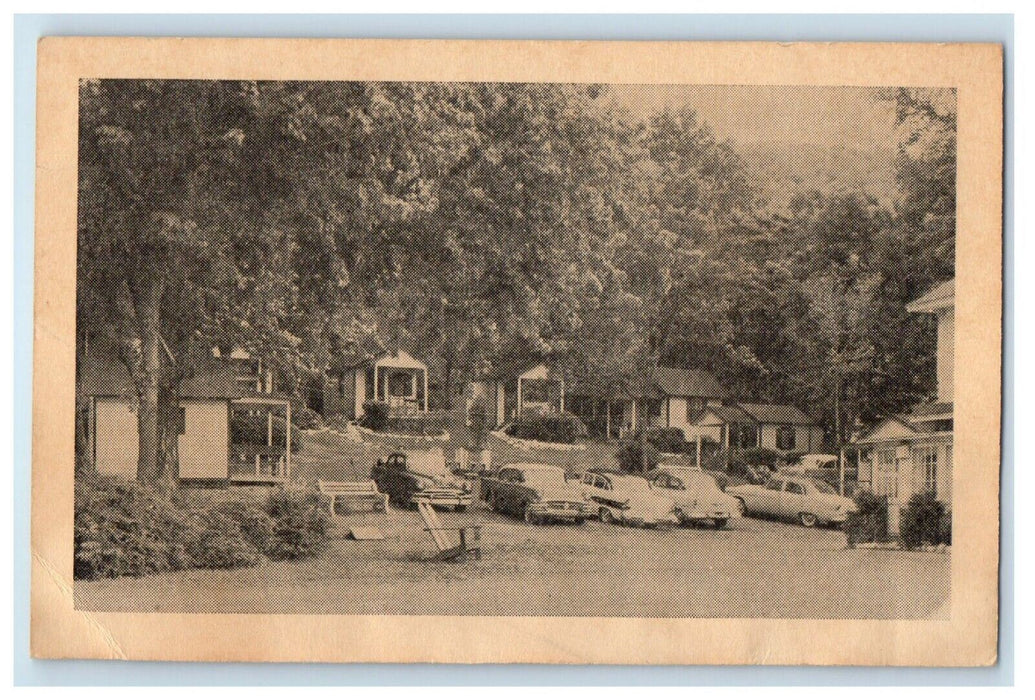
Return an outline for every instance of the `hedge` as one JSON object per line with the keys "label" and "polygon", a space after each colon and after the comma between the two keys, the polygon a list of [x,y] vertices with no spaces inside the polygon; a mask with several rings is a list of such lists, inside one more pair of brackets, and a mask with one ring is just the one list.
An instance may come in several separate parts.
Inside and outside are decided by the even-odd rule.
{"label": "hedge", "polygon": [[641,434],[636,434],[630,439],[621,442],[615,456],[619,463],[620,467],[623,471],[634,473],[645,473],[657,467],[660,459],[660,451]]}
{"label": "hedge", "polygon": [[358,421],[358,425],[377,432],[391,433],[409,435],[438,435],[445,432],[446,416],[441,413],[420,412],[409,415],[392,415],[390,406],[386,402],[376,401],[366,401],[363,407],[363,414]]}
{"label": "hedge", "polygon": [[329,515],[315,491],[277,490],[263,501],[236,494],[213,504],[197,504],[175,493],[171,496],[133,481],[93,475],[77,477],[75,488],[74,553],[74,576],[77,580],[137,576],[194,568],[235,568],[255,565],[265,557],[273,559],[294,559],[312,556],[322,550],[328,539]]}
{"label": "hedge", "polygon": [[578,439],[588,437],[588,432],[586,426],[580,419],[571,413],[563,412],[543,414],[526,414],[515,419],[506,429],[506,434],[519,439],[566,444],[574,444]]}

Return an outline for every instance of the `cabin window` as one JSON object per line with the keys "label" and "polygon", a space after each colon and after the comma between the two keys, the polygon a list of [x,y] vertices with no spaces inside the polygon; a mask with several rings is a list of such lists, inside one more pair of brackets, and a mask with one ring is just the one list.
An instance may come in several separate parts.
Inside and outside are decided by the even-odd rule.
{"label": "cabin window", "polygon": [[186,431],[186,413],[184,407],[178,407],[174,415],[175,425],[177,435],[184,435]]}
{"label": "cabin window", "polygon": [[693,423],[698,419],[705,409],[706,403],[703,398],[693,397],[686,400],[686,416],[687,422]]}
{"label": "cabin window", "polygon": [[794,450],[796,445],[796,429],[792,426],[778,426],[776,434],[776,448],[780,450]]}
{"label": "cabin window", "polygon": [[748,449],[757,447],[757,432],[754,425],[733,423],[729,425],[730,443],[731,447],[743,449]]}
{"label": "cabin window", "polygon": [[938,463],[937,446],[915,448],[913,456],[914,470],[914,485],[916,489],[935,494],[937,489],[937,479]]}

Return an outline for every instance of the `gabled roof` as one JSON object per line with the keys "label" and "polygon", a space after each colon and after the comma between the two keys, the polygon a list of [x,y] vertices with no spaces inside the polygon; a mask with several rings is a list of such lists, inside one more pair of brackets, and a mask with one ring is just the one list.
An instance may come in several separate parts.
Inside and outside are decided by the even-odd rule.
{"label": "gabled roof", "polygon": [[727,396],[726,392],[713,375],[707,371],[695,369],[658,366],[655,371],[654,383],[666,396],[712,398],[723,398]]}
{"label": "gabled roof", "polygon": [[749,424],[757,422],[753,418],[736,405],[723,405],[719,406],[707,406],[695,423],[700,426],[715,425],[717,423],[707,422],[704,421],[705,417],[712,413],[723,424],[729,424],[733,423],[744,424]]}
{"label": "gabled roof", "polygon": [[937,285],[920,297],[906,305],[907,311],[915,313],[931,313],[954,306],[954,278]]}
{"label": "gabled roof", "polygon": [[[79,368],[81,393],[85,396],[130,398],[136,395],[129,371],[125,364],[114,358],[102,356],[89,356],[83,360]],[[208,363],[197,371],[195,375],[184,379],[179,385],[179,397],[186,399],[226,399],[230,400],[240,398],[248,393],[236,381],[231,368],[221,363]]]}
{"label": "gabled roof", "polygon": [[739,407],[757,423],[811,426],[818,424],[795,406],[786,405],[751,403],[738,403]]}

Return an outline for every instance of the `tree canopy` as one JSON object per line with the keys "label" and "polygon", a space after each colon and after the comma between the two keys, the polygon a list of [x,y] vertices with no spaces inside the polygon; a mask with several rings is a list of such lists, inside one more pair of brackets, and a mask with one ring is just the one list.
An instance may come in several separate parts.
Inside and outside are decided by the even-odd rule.
{"label": "tree canopy", "polygon": [[548,360],[603,394],[629,384],[658,363],[709,369],[739,398],[793,402],[824,421],[834,441],[844,440],[855,421],[902,409],[932,390],[933,329],[905,313],[905,303],[954,271],[955,105],[950,91],[894,90],[875,96],[894,106],[900,133],[896,171],[900,193],[890,209],[865,190],[808,193],[779,208],[768,205],[733,144],[721,141],[690,108],[666,109],[636,118],[599,85],[103,80],[81,84],[78,323],[118,352],[130,368],[140,401],[140,476],[159,481],[168,471],[170,434],[161,417],[180,380],[216,348],[244,347],[276,368],[290,391],[357,349],[406,347],[430,364],[436,406],[449,407],[463,381],[515,359]]}

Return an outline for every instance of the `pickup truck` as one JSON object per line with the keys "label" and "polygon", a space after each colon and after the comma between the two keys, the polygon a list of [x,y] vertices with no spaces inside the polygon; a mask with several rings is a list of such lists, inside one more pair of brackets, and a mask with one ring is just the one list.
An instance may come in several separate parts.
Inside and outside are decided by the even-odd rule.
{"label": "pickup truck", "polygon": [[491,475],[483,477],[481,481],[483,498],[494,511],[522,517],[530,524],[540,524],[550,522],[567,522],[580,524],[595,514],[593,508],[581,495],[578,489],[567,483],[563,468],[541,464],[520,463],[503,465]]}
{"label": "pickup truck", "polygon": [[414,507],[419,500],[438,507],[449,507],[456,511],[463,511],[473,502],[472,484],[457,477],[449,471],[441,451],[423,451],[399,452],[377,461],[370,474],[381,492],[387,494],[391,502],[404,507]]}

